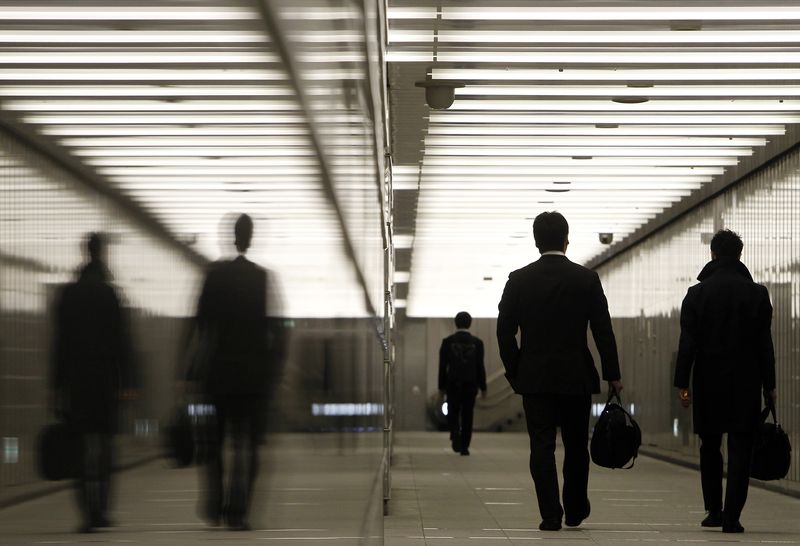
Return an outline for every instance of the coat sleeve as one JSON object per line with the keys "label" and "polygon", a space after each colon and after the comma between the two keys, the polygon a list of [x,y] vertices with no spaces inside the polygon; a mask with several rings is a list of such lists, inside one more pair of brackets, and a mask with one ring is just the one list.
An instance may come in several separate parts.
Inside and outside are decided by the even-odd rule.
{"label": "coat sleeve", "polygon": [[674,386],[683,389],[689,388],[690,382],[691,370],[695,360],[697,352],[698,321],[697,312],[692,290],[690,289],[684,299],[681,307],[680,320],[681,331],[676,366],[674,382]]}
{"label": "coat sleeve", "polygon": [[500,356],[508,378],[513,378],[516,374],[520,353],[520,349],[517,343],[516,335],[519,328],[518,303],[518,294],[513,277],[510,275],[503,292],[498,308],[499,309],[496,332]]}
{"label": "coat sleeve", "polygon": [[67,382],[68,366],[66,351],[67,351],[67,339],[66,326],[68,322],[65,317],[64,306],[64,300],[66,289],[62,289],[57,296],[53,314],[53,331],[51,353],[50,386],[54,389],[59,390],[63,388]]}
{"label": "coat sleeve", "polygon": [[776,378],[774,348],[771,332],[771,325],[773,310],[766,287],[760,287],[762,292],[759,310],[758,355],[760,372],[763,389],[766,391],[770,391],[776,388]]}
{"label": "coat sleeve", "polygon": [[447,380],[447,372],[446,351],[447,339],[445,338],[442,342],[439,352],[439,364],[438,385],[438,389],[442,391],[446,390]]}
{"label": "coat sleeve", "polygon": [[111,288],[110,293],[111,307],[115,323],[115,333],[117,340],[115,344],[116,348],[116,356],[119,367],[120,375],[120,383],[119,387],[122,389],[141,388],[141,381],[134,357],[133,343],[132,341],[129,317],[126,310],[124,309],[117,293]]}
{"label": "coat sleeve", "polygon": [[595,271],[593,281],[589,322],[593,337],[600,356],[603,380],[612,381],[620,379],[619,359],[615,337],[608,308],[608,303],[603,291],[599,276]]}
{"label": "coat sleeve", "polygon": [[210,328],[210,306],[212,277],[212,273],[209,269],[205,276],[198,301],[194,324],[188,328],[185,340],[186,344],[184,350],[186,352],[185,359],[187,362],[185,373],[185,380],[190,381],[199,381],[203,374],[199,368],[201,356],[199,355],[200,349],[192,346],[192,339],[196,340],[197,345],[201,345],[203,336],[208,336]]}
{"label": "coat sleeve", "polygon": [[486,391],[487,387],[486,380],[486,375],[484,359],[484,346],[481,340],[476,338],[477,340],[477,353],[478,360],[477,375],[478,373],[477,382],[478,386],[481,391]]}

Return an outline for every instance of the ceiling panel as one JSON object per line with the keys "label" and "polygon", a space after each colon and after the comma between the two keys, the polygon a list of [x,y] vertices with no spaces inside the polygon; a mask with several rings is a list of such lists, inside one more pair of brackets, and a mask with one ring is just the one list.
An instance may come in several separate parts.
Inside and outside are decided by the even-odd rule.
{"label": "ceiling panel", "polygon": [[[598,234],[611,233],[617,242],[674,204],[709,185],[785,133],[787,125],[800,123],[800,2],[710,2],[602,1],[588,2],[391,0],[389,10],[389,46],[396,188],[415,193],[414,226],[406,313],[413,316],[451,316],[463,307],[477,316],[493,316],[508,273],[538,257],[531,235],[531,220],[543,210],[560,210],[571,224],[569,256],[580,264],[604,251]],[[457,83],[454,103],[447,111],[424,108],[424,91],[413,86],[421,79]]]}

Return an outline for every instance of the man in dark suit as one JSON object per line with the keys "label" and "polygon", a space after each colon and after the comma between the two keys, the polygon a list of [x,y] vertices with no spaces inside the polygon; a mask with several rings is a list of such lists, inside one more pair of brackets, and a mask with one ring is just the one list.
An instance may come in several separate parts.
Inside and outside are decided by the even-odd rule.
{"label": "man in dark suit", "polygon": [[469,329],[472,319],[468,312],[459,312],[455,318],[456,332],[443,340],[439,351],[439,390],[447,396],[448,421],[452,448],[463,456],[468,456],[472,433],[473,415],[476,396],[479,388],[485,398],[487,388],[484,361],[484,346],[480,339],[470,334]]}
{"label": "man in dark suit", "polygon": [[[568,245],[568,222],[559,212],[544,212],[534,219],[533,232],[536,245],[542,255],[540,259],[510,274],[499,305],[497,332],[500,354],[509,381],[515,392],[522,395],[530,442],[530,470],[535,486],[542,522],[538,528],[549,531],[561,530],[562,515],[567,526],[576,526],[589,516],[590,506],[587,494],[589,461],[587,446],[592,393],[600,393],[600,380],[587,344],[587,324],[591,329],[601,360],[604,380],[609,381],[609,389],[622,391],[617,350],[606,300],[598,274],[572,262],[564,256]],[[563,469],[563,508],[560,502],[555,457],[556,429],[560,425],[565,454]],[[521,330],[521,345],[517,345],[516,333]]]}
{"label": "man in dark suit", "polygon": [[112,464],[112,437],[118,430],[119,406],[121,397],[133,397],[133,381],[130,363],[130,342],[119,298],[111,284],[111,275],[104,261],[104,240],[99,233],[90,233],[86,242],[89,260],[80,270],[76,281],[65,286],[57,299],[55,310],[53,365],[54,402],[56,411],[64,416],[79,438],[81,449],[81,466],[76,483],[78,502],[83,520],[80,532],[88,532],[111,525],[108,517]]}
{"label": "man in dark suit", "polygon": [[[738,521],[748,493],[750,463],[754,434],[760,413],[762,388],[766,404],[774,404],[776,380],[774,352],[771,335],[772,308],[767,288],[754,282],[747,268],[740,260],[743,244],[739,236],[730,230],[721,230],[713,236],[710,246],[712,259],[698,275],[699,284],[690,287],[682,305],[680,320],[681,332],[674,384],[679,390],[679,396],[684,408],[694,402],[693,415],[695,433],[700,436],[701,483],[707,516],[700,524],[705,527],[722,527],[723,532],[735,533],[745,531]],[[723,511],[722,496],[723,461],[720,450],[723,432],[728,434],[728,480]],[[693,396],[688,388],[692,371]]]}
{"label": "man in dark suit", "polygon": [[[268,400],[277,380],[277,371],[268,351],[267,286],[267,271],[244,257],[252,239],[253,223],[248,215],[242,214],[235,223],[234,230],[238,258],[216,262],[208,268],[198,304],[196,322],[201,341],[201,353],[190,370],[188,379],[199,383],[199,389],[216,411],[216,437],[211,446],[206,469],[207,495],[204,508],[205,516],[211,524],[217,525],[224,519],[230,529],[248,530],[247,516],[258,471],[258,449],[264,431]],[[233,462],[228,491],[224,489],[223,447],[228,429],[231,434],[233,449]]]}

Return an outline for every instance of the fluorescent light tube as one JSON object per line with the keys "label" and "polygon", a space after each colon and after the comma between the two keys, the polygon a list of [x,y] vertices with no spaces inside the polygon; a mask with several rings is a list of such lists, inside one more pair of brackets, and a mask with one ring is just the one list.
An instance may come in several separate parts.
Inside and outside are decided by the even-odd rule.
{"label": "fluorescent light tube", "polygon": [[576,68],[539,68],[535,69],[510,67],[504,68],[439,68],[435,67],[431,69],[432,80],[442,80],[475,81],[479,80],[500,81],[588,81],[594,83],[617,81],[627,82],[634,81],[663,81],[670,83],[681,81],[721,81],[725,82],[750,81],[764,81],[771,84],[782,82],[789,83],[800,80],[800,68],[761,68],[757,67],[743,68]]}
{"label": "fluorescent light tube", "polygon": [[542,136],[546,135],[563,136],[671,136],[746,136],[779,135],[785,134],[785,128],[781,125],[657,125],[650,126],[638,125],[617,125],[616,127],[602,128],[592,125],[508,125],[483,123],[474,125],[435,123],[428,126],[427,135],[487,135],[510,136]]}

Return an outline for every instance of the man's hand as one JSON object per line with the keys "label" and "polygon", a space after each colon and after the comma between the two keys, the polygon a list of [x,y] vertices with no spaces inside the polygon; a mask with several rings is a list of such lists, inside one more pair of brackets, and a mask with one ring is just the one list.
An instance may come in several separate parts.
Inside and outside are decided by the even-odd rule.
{"label": "man's hand", "polygon": [[613,381],[608,381],[609,389],[610,392],[616,392],[618,395],[624,388],[620,380],[611,380]]}
{"label": "man's hand", "polygon": [[487,391],[488,390],[484,389],[482,390],[481,391],[481,398],[484,399],[487,397]]}
{"label": "man's hand", "polygon": [[764,399],[766,407],[774,407],[777,400],[777,394],[776,389],[769,391],[764,391]]}
{"label": "man's hand", "polygon": [[691,394],[689,389],[679,389],[678,391],[679,397],[682,407],[686,408],[690,407],[691,403]]}
{"label": "man's hand", "polygon": [[439,394],[441,399],[444,400],[446,399],[446,391],[444,390],[439,390]]}

